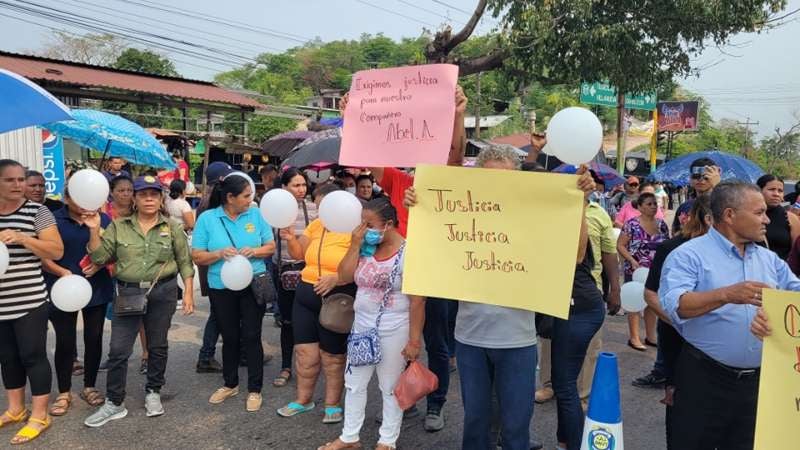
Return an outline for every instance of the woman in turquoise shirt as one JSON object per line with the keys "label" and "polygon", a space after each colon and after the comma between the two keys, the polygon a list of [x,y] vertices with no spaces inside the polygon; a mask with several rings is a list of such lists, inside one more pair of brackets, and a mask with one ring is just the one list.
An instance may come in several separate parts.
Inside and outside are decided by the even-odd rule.
{"label": "woman in turquoise shirt", "polygon": [[248,377],[248,397],[246,403],[247,412],[260,410],[262,400],[261,393],[263,382],[263,349],[261,343],[262,320],[265,312],[265,305],[257,303],[250,285],[241,291],[233,291],[224,286],[221,277],[221,270],[225,260],[236,255],[241,255],[249,259],[253,269],[254,277],[266,273],[265,259],[273,254],[275,247],[271,227],[262,217],[259,210],[251,207],[251,187],[246,179],[236,174],[231,174],[214,187],[209,204],[209,209],[200,215],[193,233],[192,256],[196,264],[209,266],[208,278],[210,303],[223,339],[223,370],[224,386],[216,390],[208,401],[213,404],[219,404],[238,393],[238,365],[242,346],[247,353]]}

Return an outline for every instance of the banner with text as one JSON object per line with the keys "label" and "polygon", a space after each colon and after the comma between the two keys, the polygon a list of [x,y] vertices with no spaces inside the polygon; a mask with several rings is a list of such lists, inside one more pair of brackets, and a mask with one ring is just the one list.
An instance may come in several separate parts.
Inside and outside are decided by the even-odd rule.
{"label": "banner with text", "polygon": [[800,421],[800,293],[774,290],[764,290],[763,306],[771,325],[772,335],[764,339],[759,389],[754,450],[767,450],[787,448],[787,439],[794,434]]}
{"label": "banner with text", "polygon": [[63,199],[65,180],[65,162],[63,142],[62,138],[51,133],[47,129],[42,129],[43,153],[43,175],[45,179],[45,191],[47,197],[59,200]]}
{"label": "banner with text", "polygon": [[582,213],[583,194],[576,187],[576,176],[501,170],[422,165],[418,167],[414,182],[418,203],[410,211],[403,281],[403,293],[484,303],[540,312],[567,319],[569,310]]}
{"label": "banner with text", "polygon": [[455,90],[458,74],[458,66],[445,64],[434,64],[362,71],[353,74],[348,104],[345,112],[339,163],[343,165],[361,167],[414,167],[419,163],[446,164],[453,132],[455,107]]}

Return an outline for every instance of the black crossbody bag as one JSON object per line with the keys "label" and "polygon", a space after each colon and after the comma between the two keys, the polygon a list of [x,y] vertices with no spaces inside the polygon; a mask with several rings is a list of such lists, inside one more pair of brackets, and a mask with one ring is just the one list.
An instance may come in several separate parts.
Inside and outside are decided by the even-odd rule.
{"label": "black crossbody bag", "polygon": [[124,288],[118,287],[118,291],[113,303],[113,315],[118,317],[142,315],[146,314],[147,310],[148,297],[151,292],[159,280],[162,273],[168,262],[167,260],[161,266],[155,277],[151,283],[149,289],[145,292],[141,294],[141,287],[136,294],[121,294],[129,290],[133,290],[138,288]]}
{"label": "black crossbody bag", "polygon": [[[268,270],[260,274],[255,274],[251,282],[250,287],[257,305],[263,306],[274,301],[276,296],[274,286],[271,275]],[[232,236],[228,230],[222,217],[220,217],[221,223],[233,247],[237,248]]]}

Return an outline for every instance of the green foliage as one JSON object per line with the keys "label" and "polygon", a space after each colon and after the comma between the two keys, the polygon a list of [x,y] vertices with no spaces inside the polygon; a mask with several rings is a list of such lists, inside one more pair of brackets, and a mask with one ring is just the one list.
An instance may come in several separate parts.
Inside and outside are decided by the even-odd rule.
{"label": "green foliage", "polygon": [[760,30],[770,15],[786,7],[786,0],[663,0],[648,2],[637,0],[599,1],[595,0],[490,0],[490,8],[503,18],[512,57],[504,63],[530,79],[545,79],[572,84],[579,80],[607,80],[624,92],[644,92],[667,85],[675,78],[694,74],[690,60],[708,45],[723,45],[734,33]]}
{"label": "green foliage", "polygon": [[248,123],[248,138],[254,143],[258,144],[278,134],[295,129],[297,122],[291,119],[285,118],[256,115]]}
{"label": "green foliage", "polygon": [[175,68],[174,64],[168,59],[148,50],[139,50],[135,48],[128,48],[120,54],[111,66],[117,69],[126,70],[144,73],[154,75],[178,77],[179,75]]}

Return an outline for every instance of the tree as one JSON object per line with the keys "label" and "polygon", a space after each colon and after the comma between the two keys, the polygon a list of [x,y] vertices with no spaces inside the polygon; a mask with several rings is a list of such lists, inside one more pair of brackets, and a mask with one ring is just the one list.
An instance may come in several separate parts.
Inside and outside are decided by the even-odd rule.
{"label": "tree", "polygon": [[252,143],[259,144],[272,137],[281,133],[294,130],[298,122],[293,119],[260,115],[255,115],[248,123],[248,137]]}
{"label": "tree", "polygon": [[761,141],[761,145],[757,152],[756,160],[765,171],[786,178],[797,179],[800,172],[798,165],[800,162],[800,116],[795,114],[797,122],[785,132],[778,128],[775,129],[775,135]]}
{"label": "tree", "polygon": [[128,48],[121,53],[114,62],[112,66],[117,69],[133,71],[153,75],[177,77],[179,75],[175,68],[174,64],[168,59],[148,50],[139,50],[135,48]]}
{"label": "tree", "polygon": [[110,66],[128,46],[125,41],[111,34],[88,34],[81,36],[55,30],[48,38],[41,51],[37,52],[39,56],[81,63],[104,66]]}

